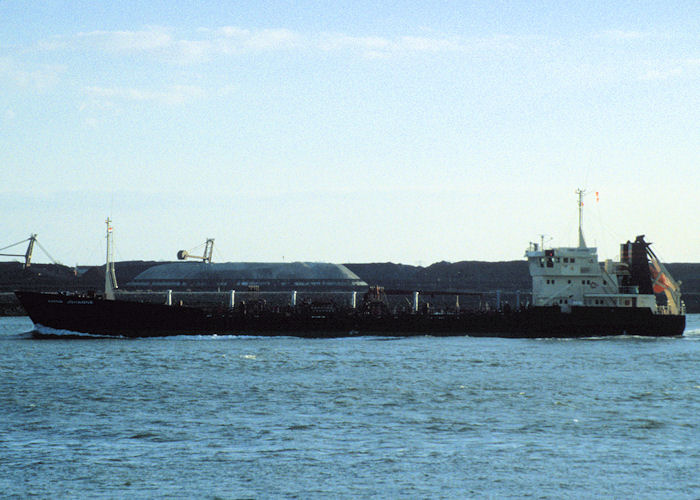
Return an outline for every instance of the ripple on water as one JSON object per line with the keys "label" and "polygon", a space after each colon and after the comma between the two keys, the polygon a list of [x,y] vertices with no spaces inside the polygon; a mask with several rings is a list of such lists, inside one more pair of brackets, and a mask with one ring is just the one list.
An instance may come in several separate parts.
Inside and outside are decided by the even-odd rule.
{"label": "ripple on water", "polygon": [[[595,341],[518,341],[470,338],[420,338],[385,341],[369,338],[330,341],[258,338],[187,337],[170,339],[75,341],[36,341],[18,337],[2,343],[0,409],[0,489],[8,496],[68,497],[115,496],[188,498],[206,493],[212,497],[523,497],[667,497],[669,483],[678,497],[691,497],[699,489],[697,476],[700,454],[696,448],[700,392],[696,374],[700,348],[694,337],[659,341],[630,338]],[[18,333],[0,322],[0,333]]]}

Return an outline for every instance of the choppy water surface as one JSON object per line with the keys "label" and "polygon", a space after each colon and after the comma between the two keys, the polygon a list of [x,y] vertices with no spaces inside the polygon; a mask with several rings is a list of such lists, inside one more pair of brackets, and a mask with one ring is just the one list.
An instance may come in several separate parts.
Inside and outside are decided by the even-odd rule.
{"label": "choppy water surface", "polygon": [[699,498],[700,488],[700,315],[691,315],[684,339],[615,338],[580,340],[535,340],[444,338],[306,340],[291,338],[182,337],[165,339],[31,340],[21,333],[33,329],[27,318],[0,318],[0,490],[4,496],[53,498],[102,497],[236,498],[241,497],[370,497]]}

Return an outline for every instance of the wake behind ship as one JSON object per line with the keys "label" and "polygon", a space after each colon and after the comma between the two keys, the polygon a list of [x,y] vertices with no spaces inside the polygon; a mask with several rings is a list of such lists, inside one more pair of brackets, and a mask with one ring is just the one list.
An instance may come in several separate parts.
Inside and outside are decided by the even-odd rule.
{"label": "wake behind ship", "polygon": [[[228,305],[199,306],[167,305],[116,299],[114,292],[116,282],[111,254],[111,227],[108,219],[105,291],[103,295],[24,292],[17,290],[16,295],[37,328],[33,334],[38,337],[70,335],[70,333],[125,337],[144,337],[182,335],[245,335],[292,336],[322,338],[367,335],[413,336],[418,335],[447,336],[492,336],[522,338],[558,337],[562,338],[619,335],[682,336],[685,326],[685,307],[681,299],[680,288],[641,236],[622,244],[619,261],[599,263],[596,249],[586,246],[581,228],[581,190],[579,194],[579,246],[547,249],[533,242],[526,252],[532,283],[532,302],[523,306],[470,310],[433,311],[419,306],[420,291],[413,291],[413,306],[410,310],[390,308],[386,295],[391,292],[379,287],[370,287],[357,305],[353,299],[352,306],[340,306],[331,301],[293,303],[285,307],[272,307],[261,301],[234,303],[232,294]],[[429,294],[451,294],[459,296],[459,292],[432,290]]]}

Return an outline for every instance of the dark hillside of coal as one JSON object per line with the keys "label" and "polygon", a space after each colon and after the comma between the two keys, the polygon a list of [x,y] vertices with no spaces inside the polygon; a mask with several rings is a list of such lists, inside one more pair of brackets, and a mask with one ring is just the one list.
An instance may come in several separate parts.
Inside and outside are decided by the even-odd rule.
{"label": "dark hillside of coal", "polygon": [[[136,276],[149,268],[164,263],[153,261],[124,261],[115,263],[115,272],[118,284],[122,284],[130,282]],[[100,289],[104,287],[105,271],[105,265],[92,267],[86,271],[82,277],[84,282],[91,285],[92,288]]]}
{"label": "dark hillside of coal", "polygon": [[16,262],[2,262],[0,265],[0,290],[5,291],[13,291],[17,289],[27,289],[31,290],[40,289],[53,289],[57,287],[66,289],[69,289],[78,283],[78,278],[73,268],[58,264],[32,264],[29,268],[24,268],[23,264]]}
{"label": "dark hillside of coal", "polygon": [[491,262],[467,261],[452,263],[442,261],[427,267],[388,263],[352,264],[343,264],[370,285],[381,285],[388,289],[445,290],[472,290],[476,291],[503,290],[517,290],[526,291],[530,289],[531,284],[526,261]]}
{"label": "dark hillside of coal", "polygon": [[681,290],[684,303],[685,302],[688,312],[695,313],[700,312],[700,264],[694,263],[673,263],[671,264],[666,264],[668,271],[675,279],[681,283]]}

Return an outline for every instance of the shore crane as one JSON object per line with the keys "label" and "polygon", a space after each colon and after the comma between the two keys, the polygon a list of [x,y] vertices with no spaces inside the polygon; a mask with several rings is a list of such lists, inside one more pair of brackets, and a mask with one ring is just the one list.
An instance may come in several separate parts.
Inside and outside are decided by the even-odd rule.
{"label": "shore crane", "polygon": [[186,250],[182,250],[178,251],[177,256],[178,260],[185,260],[189,258],[194,259],[199,259],[206,263],[212,263],[212,257],[214,242],[214,238],[208,238],[205,243],[205,247],[204,252],[202,256],[192,255]]}
{"label": "shore crane", "polygon": [[44,248],[40,244],[37,239],[37,234],[31,234],[29,238],[18,242],[8,246],[0,248],[0,252],[8,249],[28,242],[26,253],[22,254],[0,253],[0,256],[24,257],[24,268],[27,268],[31,266],[31,261],[33,253],[34,245],[37,244],[55,264],[56,262]]}

